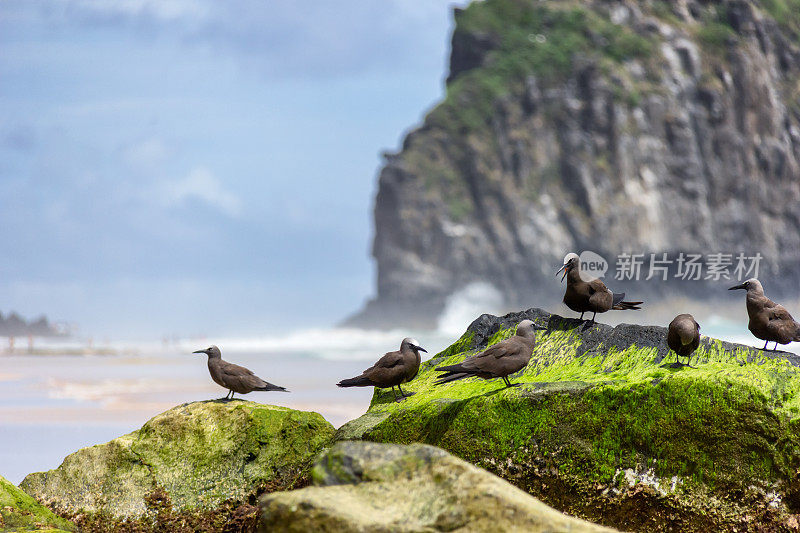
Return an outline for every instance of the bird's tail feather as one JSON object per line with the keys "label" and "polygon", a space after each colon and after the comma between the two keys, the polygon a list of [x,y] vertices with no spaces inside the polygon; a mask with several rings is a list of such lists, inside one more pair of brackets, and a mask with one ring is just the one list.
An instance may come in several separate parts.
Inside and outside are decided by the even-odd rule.
{"label": "bird's tail feather", "polygon": [[467,371],[459,364],[450,365],[438,367],[435,368],[435,370],[444,372],[455,373],[461,373]]}
{"label": "bird's tail feather", "polygon": [[290,391],[283,387],[279,386],[266,382],[266,385],[262,387],[257,388],[254,390],[263,391],[277,391],[290,392]]}
{"label": "bird's tail feather", "polygon": [[615,304],[611,309],[618,310],[639,310],[641,309],[640,305],[644,302],[641,301],[633,302],[620,301],[620,302]]}
{"label": "bird's tail feather", "polygon": [[373,386],[375,384],[368,378],[364,376],[358,376],[353,378],[345,379],[336,384],[341,387]]}
{"label": "bird's tail feather", "polygon": [[471,374],[464,372],[449,372],[449,373],[439,376],[433,385],[438,385],[461,379],[472,376]]}

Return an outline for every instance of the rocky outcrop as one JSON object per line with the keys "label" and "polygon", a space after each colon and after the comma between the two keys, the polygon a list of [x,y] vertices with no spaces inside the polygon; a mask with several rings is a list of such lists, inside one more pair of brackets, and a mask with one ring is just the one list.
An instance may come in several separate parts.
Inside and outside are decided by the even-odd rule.
{"label": "rocky outcrop", "polygon": [[0,530],[8,532],[21,531],[47,531],[51,532],[76,531],[75,525],[58,516],[4,478],[0,475]]}
{"label": "rocky outcrop", "polygon": [[[489,470],[562,512],[628,531],[655,531],[790,530],[797,527],[800,510],[800,358],[792,354],[769,352],[703,337],[690,367],[676,365],[666,345],[666,328],[630,325],[593,325],[534,309],[501,317],[482,315],[456,343],[422,364],[419,375],[403,389],[416,394],[397,404],[389,391],[377,389],[367,414],[339,428],[336,440],[364,439],[377,442],[405,444],[419,442],[438,446],[475,465]],[[513,334],[515,324],[526,317],[549,329],[539,333],[530,364],[510,380],[522,385],[506,389],[500,380],[484,381],[475,377],[435,387],[436,366],[453,364]]]}
{"label": "rocky outcrop", "polygon": [[[387,156],[380,174],[376,201],[373,255],[377,262],[377,296],[349,324],[430,326],[450,296],[474,283],[489,284],[513,309],[529,305],[533,299],[555,296],[560,288],[552,276],[567,251],[592,250],[607,259],[613,275],[619,253],[644,253],[644,274],[652,253],[672,261],[669,284],[656,278],[636,284],[637,295],[684,291],[696,297],[719,289],[714,280],[676,281],[678,253],[733,254],[729,273],[733,276],[738,252],[763,255],[758,274],[770,292],[797,295],[800,276],[800,10],[793,0],[667,0],[569,1],[487,0],[456,11],[446,96],[404,140],[401,152]],[[615,289],[626,290],[626,281],[613,281]]]}
{"label": "rocky outcrop", "polygon": [[359,442],[339,442],[318,460],[313,472],[315,486],[294,491],[270,494],[262,498],[261,532],[280,532],[334,531],[341,532],[503,531],[597,533],[614,531],[560,513],[492,474],[471,465],[435,447],[423,445],[402,446]]}
{"label": "rocky outcrop", "polygon": [[20,485],[23,490],[62,514],[93,512],[116,518],[140,517],[154,507],[153,503],[168,502],[170,509],[213,509],[226,502],[241,503],[261,492],[286,489],[304,485],[313,457],[332,440],[334,429],[320,414],[238,400],[215,400],[181,405],[154,417],[140,429],[104,444],[82,449],[68,456],[56,470],[28,475]]}

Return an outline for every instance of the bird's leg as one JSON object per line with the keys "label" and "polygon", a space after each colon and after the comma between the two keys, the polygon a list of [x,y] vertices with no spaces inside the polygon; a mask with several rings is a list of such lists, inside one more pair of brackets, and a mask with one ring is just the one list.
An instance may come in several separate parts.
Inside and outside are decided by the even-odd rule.
{"label": "bird's leg", "polygon": [[400,394],[399,398],[396,398],[396,401],[399,402],[403,400],[406,396],[399,384],[398,385],[397,387],[400,393]]}
{"label": "bird's leg", "polygon": [[580,320],[582,321],[584,318],[585,311],[581,313]]}
{"label": "bird's leg", "polygon": [[594,311],[593,314],[592,319],[591,317],[590,323],[593,324],[595,323],[596,311]]}
{"label": "bird's leg", "polygon": [[230,392],[230,400],[233,400],[234,395],[234,391],[232,389]]}
{"label": "bird's leg", "polygon": [[507,376],[503,376],[503,378],[502,378],[505,383],[507,388],[510,387],[511,387],[511,385],[510,381],[509,381]]}
{"label": "bird's leg", "polygon": [[765,351],[767,350],[767,346],[769,341],[765,341],[765,344],[762,350]]}
{"label": "bird's leg", "polygon": [[400,389],[401,395],[401,399],[412,396],[413,395],[417,393],[413,392],[403,392],[399,384],[398,387],[399,391]]}

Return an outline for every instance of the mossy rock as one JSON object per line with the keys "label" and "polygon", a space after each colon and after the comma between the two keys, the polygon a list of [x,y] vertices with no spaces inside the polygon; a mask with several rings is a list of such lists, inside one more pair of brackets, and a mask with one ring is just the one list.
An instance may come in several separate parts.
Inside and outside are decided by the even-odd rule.
{"label": "mossy rock", "polygon": [[[418,377],[403,388],[417,394],[397,404],[389,391],[376,389],[368,413],[338,429],[337,439],[363,439],[380,442],[433,444],[497,474],[562,511],[622,529],[704,531],[729,528],[752,529],[761,523],[778,529],[797,523],[792,514],[800,512],[800,369],[794,354],[769,352],[704,337],[690,367],[674,364],[666,344],[666,328],[623,324],[616,327],[592,325],[534,309],[501,317],[482,315],[455,344],[422,365]],[[453,364],[512,334],[515,324],[526,317],[549,329],[537,333],[537,344],[528,367],[510,379],[522,385],[505,389],[502,381],[471,378],[435,387],[436,366]]]}
{"label": "mossy rock", "polygon": [[354,441],[337,443],[318,460],[313,472],[315,486],[293,491],[268,494],[262,498],[261,531],[278,532],[334,531],[345,532],[500,531],[599,533],[614,531],[560,513],[496,476],[463,461],[438,448],[419,444],[407,446]]}
{"label": "mossy rock", "polygon": [[152,493],[163,494],[177,511],[194,508],[211,509],[225,502],[243,502],[257,493],[290,488],[304,484],[313,457],[332,440],[334,429],[320,414],[238,400],[214,400],[181,405],[154,417],[140,429],[104,444],[82,449],[68,456],[56,470],[28,475],[20,485],[24,490],[60,513],[97,512],[116,518],[138,517],[146,513]]}
{"label": "mossy rock", "polygon": [[12,532],[21,531],[47,531],[51,532],[70,531],[76,531],[75,525],[68,521],[56,515],[6,479],[0,475],[0,530]]}

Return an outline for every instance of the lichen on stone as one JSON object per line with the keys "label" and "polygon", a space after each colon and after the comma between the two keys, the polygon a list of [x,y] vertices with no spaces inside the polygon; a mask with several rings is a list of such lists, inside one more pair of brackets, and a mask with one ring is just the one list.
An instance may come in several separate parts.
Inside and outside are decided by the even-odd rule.
{"label": "lichen on stone", "polygon": [[9,532],[34,530],[54,532],[67,531],[71,532],[76,530],[75,525],[55,514],[0,475],[0,530]]}
{"label": "lichen on stone", "polygon": [[104,444],[82,449],[68,456],[56,470],[28,475],[20,486],[61,513],[102,512],[116,518],[139,517],[148,512],[147,498],[156,491],[163,491],[177,511],[188,509],[212,509],[226,502],[246,502],[250,496],[267,491],[285,489],[304,484],[312,458],[332,440],[334,429],[320,414],[238,400],[197,402],[178,406],[152,418],[140,429]]}

